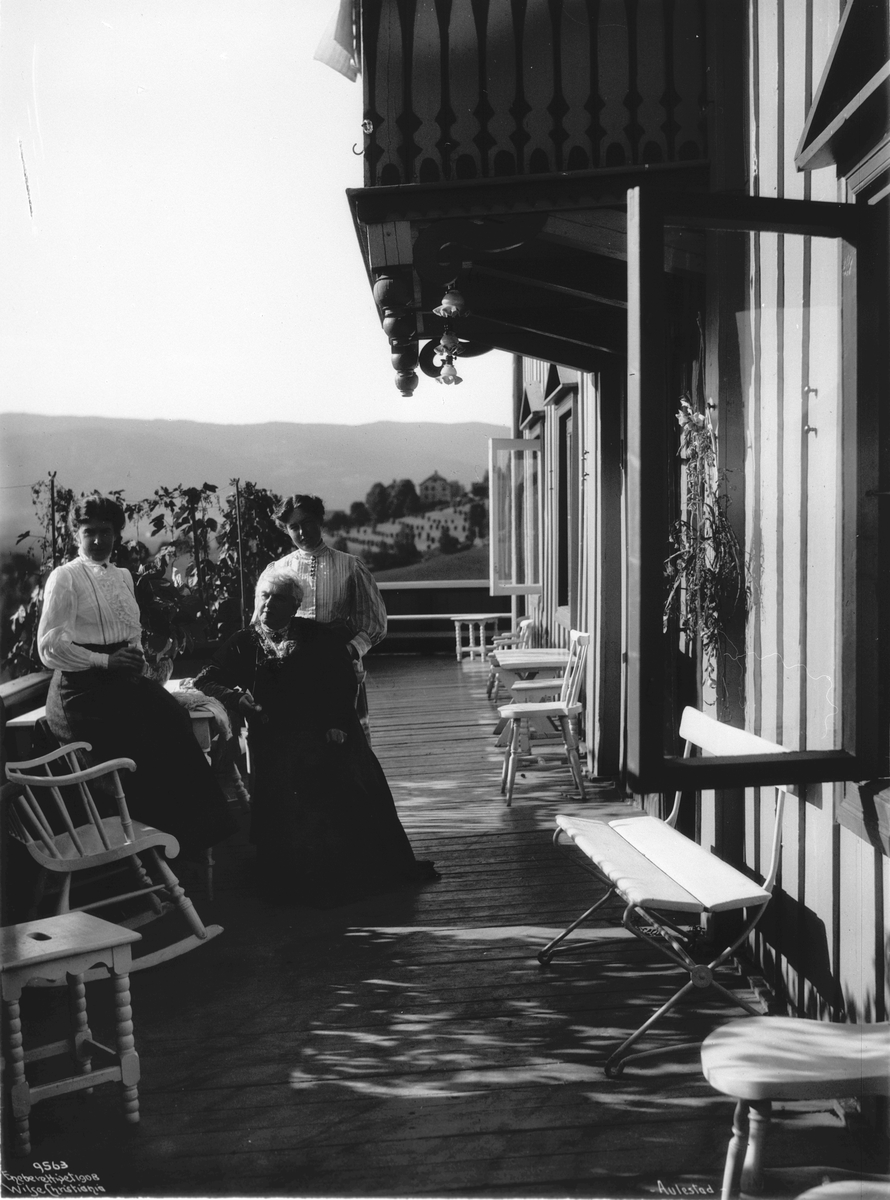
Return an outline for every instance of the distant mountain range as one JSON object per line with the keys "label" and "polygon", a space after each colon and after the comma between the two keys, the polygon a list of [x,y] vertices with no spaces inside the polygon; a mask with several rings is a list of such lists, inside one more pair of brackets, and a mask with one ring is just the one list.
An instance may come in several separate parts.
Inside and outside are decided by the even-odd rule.
{"label": "distant mountain range", "polygon": [[488,438],[510,436],[508,427],[481,423],[452,424],[380,422],[355,426],[283,423],[228,425],[183,421],[0,414],[0,550],[10,550],[19,532],[37,531],[28,486],[55,470],[57,483],[77,491],[122,489],[131,502],[150,496],[160,486],[215,484],[222,490],[236,477],[283,494],[299,491],[321,495],[329,511],[363,499],[374,483],[410,477],[416,484],[434,472],[467,485],[483,478],[488,462]]}

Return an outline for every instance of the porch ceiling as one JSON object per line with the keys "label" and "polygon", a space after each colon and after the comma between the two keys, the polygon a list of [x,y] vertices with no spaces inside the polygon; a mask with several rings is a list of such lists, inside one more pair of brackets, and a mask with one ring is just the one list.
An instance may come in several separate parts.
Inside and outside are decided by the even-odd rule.
{"label": "porch ceiling", "polygon": [[[592,172],[576,175],[356,190],[348,193],[364,258],[390,348],[397,385],[407,395],[417,386],[416,368],[435,377],[441,365],[431,353],[447,327],[460,338],[462,358],[496,347],[592,372],[626,353],[627,257],[624,207],[628,188],[641,183],[671,190],[707,191],[707,172],[700,163],[681,167]],[[450,284],[456,284],[467,307],[459,318],[445,319],[434,312]],[[672,248],[667,270],[697,270],[696,247],[677,245]],[[380,281],[394,283],[384,294]]]}

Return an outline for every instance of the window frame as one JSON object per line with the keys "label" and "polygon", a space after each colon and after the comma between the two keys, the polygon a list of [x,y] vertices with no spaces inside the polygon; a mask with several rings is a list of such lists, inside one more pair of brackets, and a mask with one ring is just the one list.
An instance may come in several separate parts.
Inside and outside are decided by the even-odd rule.
{"label": "window frame", "polygon": [[[539,438],[491,438],[489,442],[489,525],[490,595],[539,595],[543,592],[542,571],[543,567],[542,550],[543,526],[543,441]],[[499,477],[495,469],[497,451],[526,454],[537,453],[537,486],[534,507],[534,518],[537,524],[536,536],[537,558],[535,565],[537,582],[518,583],[501,578],[497,556],[500,538],[500,498],[497,492]],[[513,532],[517,530],[514,501],[512,493],[513,478],[511,478],[510,512],[513,517]],[[527,537],[527,526],[523,525],[520,532]]]}
{"label": "window frame", "polygon": [[573,610],[577,593],[580,543],[578,534],[579,520],[579,501],[577,450],[575,435],[576,412],[574,398],[561,405],[555,412],[557,451],[557,553],[556,604],[558,612],[563,611],[567,618]]}
{"label": "window frame", "polygon": [[[873,444],[876,434],[876,403],[857,393],[857,366],[868,337],[866,306],[858,301],[873,224],[860,208],[851,205],[703,194],[671,195],[636,186],[627,192],[628,336],[627,441],[627,518],[628,528],[626,781],[634,793],[862,779],[871,777],[877,756],[876,707],[867,700],[877,687],[874,654],[868,650],[878,627],[874,583],[867,558],[875,534],[864,501],[876,478]],[[665,226],[677,224],[705,229],[804,234],[840,239],[844,249],[844,283],[842,301],[842,546],[842,725],[839,748],[827,751],[793,751],[784,755],[686,759],[663,753],[663,698],[666,683],[662,623],[662,567],[667,538],[668,449],[663,414],[665,347]]]}

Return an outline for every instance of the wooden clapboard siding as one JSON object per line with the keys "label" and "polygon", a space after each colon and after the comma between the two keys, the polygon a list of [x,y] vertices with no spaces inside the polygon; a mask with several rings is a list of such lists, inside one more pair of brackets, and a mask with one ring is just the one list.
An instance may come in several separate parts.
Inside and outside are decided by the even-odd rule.
{"label": "wooden clapboard siding", "polygon": [[[607,1081],[600,1065],[607,1049],[677,987],[678,974],[619,926],[620,904],[590,928],[594,947],[542,970],[535,951],[591,902],[591,882],[578,861],[550,845],[555,811],[626,811],[618,798],[581,805],[566,798],[568,772],[520,779],[511,810],[499,795],[500,756],[492,743],[493,709],[485,697],[486,666],[477,662],[370,655],[368,680],[373,740],[417,855],[435,859],[443,877],[436,883],[324,911],[269,905],[253,894],[246,834],[217,850],[217,898],[209,905],[197,876],[188,886],[203,916],[221,922],[225,932],[207,946],[131,979],[136,1042],[142,1066],[140,1127],[123,1129],[114,1087],[102,1087],[92,1097],[47,1099],[32,1112],[33,1161],[65,1161],[75,1173],[96,1173],[107,1194],[118,1196],[580,1196],[598,1200],[652,1196],[663,1186],[718,1193],[733,1104],[704,1083],[696,1052],[678,1050],[740,1011],[704,993],[666,1018],[648,1042],[670,1051]],[[794,1121],[774,1123],[767,1166],[781,1163],[791,1195],[820,1180],[816,1164],[865,1166],[836,1116],[821,1105],[793,1106]],[[47,1027],[64,1014],[61,995],[26,994],[26,1037],[35,1008]],[[100,984],[90,984],[91,1024],[99,1037],[107,999]],[[751,998],[744,976],[727,968],[721,980]]]}
{"label": "wooden clapboard siding", "polygon": [[[849,609],[857,593],[841,575],[844,530],[855,516],[840,470],[854,467],[852,391],[840,392],[850,373],[848,331],[857,325],[844,305],[844,279],[852,274],[841,241],[766,231],[747,235],[709,234],[705,371],[709,390],[716,386],[720,465],[728,474],[733,510],[753,571],[753,600],[745,627],[733,643],[745,646],[738,679],[700,680],[702,698],[725,717],[793,750],[824,751],[850,744],[849,730],[871,716],[867,698],[855,693],[856,664],[850,659]],[[765,968],[793,1010],[841,1017],[846,996],[854,1011],[887,1012],[886,945],[890,925],[888,860],[854,840],[863,834],[835,825],[843,787],[812,784],[786,812],[776,919],[755,942]],[[755,197],[837,202],[849,198],[834,169],[796,173],[793,154],[824,68],[843,6],[828,0],[749,0],[747,7],[748,188]],[[620,472],[609,450],[608,423],[620,410],[621,388],[593,373],[580,378],[575,428],[582,457],[594,464],[595,479],[585,487],[584,547],[588,589],[571,598],[593,638],[586,715],[589,767],[604,774],[620,765],[600,752],[603,742],[620,749],[620,730],[603,731],[607,716],[619,721],[624,711],[624,671],[606,681],[607,652],[625,650],[625,632],[613,615],[629,609],[619,594],[618,608],[607,611],[609,545],[622,555],[621,519]],[[741,858],[750,870],[764,874],[773,813],[773,791],[750,789],[744,798],[745,822],[741,828],[726,797],[704,792],[695,818],[701,839]],[[555,412],[545,407],[539,428],[544,440],[543,595],[534,601],[545,640],[557,645],[563,635],[558,614],[558,432]],[[555,364],[525,359],[524,378],[546,397]],[[606,104],[621,105],[612,81],[602,85]],[[737,381],[726,366],[737,353],[741,362]],[[727,353],[730,327],[740,344]],[[847,873],[855,865],[855,885],[847,887]]]}
{"label": "wooden clapboard siding", "polygon": [[625,697],[622,663],[625,646],[624,617],[624,533],[623,480],[624,370],[619,366],[592,376],[582,376],[579,393],[584,411],[583,438],[579,444],[584,491],[583,500],[587,515],[582,578],[587,580],[579,599],[579,624],[591,634],[591,647],[588,662],[585,712],[589,768],[596,776],[616,776],[619,771]]}
{"label": "wooden clapboard siding", "polygon": [[596,580],[600,547],[598,524],[596,471],[589,469],[598,452],[598,406],[595,382],[590,376],[582,374],[579,380],[577,413],[578,427],[575,441],[579,482],[579,545],[577,588],[575,603],[575,622],[578,628],[591,634],[591,641],[588,653],[583,691],[586,707],[585,729],[587,749],[587,768],[593,774],[597,774],[596,749],[599,722],[597,716],[596,691],[598,684],[596,620],[597,592]]}
{"label": "wooden clapboard siding", "polygon": [[[550,607],[545,607],[553,593],[553,515],[548,485],[550,464],[549,449],[546,443],[549,439],[545,412],[541,411],[540,418],[527,431],[527,436],[546,439],[541,458],[542,517],[543,523],[540,540],[542,556],[542,593],[529,598],[529,611],[534,614],[538,638],[542,644],[550,645],[553,622],[553,614]],[[550,364],[536,359],[522,358],[522,386],[536,388],[542,397],[547,394],[547,380]]]}
{"label": "wooden clapboard siding", "polygon": [[[809,666],[806,678],[807,741],[814,748],[827,747],[840,736],[840,727],[832,708],[841,702],[834,682],[839,659],[838,616],[840,609],[840,568],[838,540],[824,535],[834,525],[840,508],[840,480],[836,465],[837,439],[841,427],[838,379],[831,336],[832,315],[836,301],[835,282],[840,276],[840,255],[838,246],[816,240],[810,244],[808,351],[806,386],[817,389],[807,395],[806,422],[820,431],[807,437],[804,445],[807,467],[807,561],[806,594],[821,596],[821,604],[808,608],[806,630],[806,660]],[[822,437],[822,430],[832,431],[834,436]]]}
{"label": "wooden clapboard siding", "polygon": [[[797,493],[803,503],[790,505],[791,517],[784,544],[785,647],[798,646],[797,661],[805,667],[785,670],[782,722],[785,745],[823,749],[835,744],[838,734],[831,712],[829,687],[839,673],[836,634],[837,538],[825,534],[835,528],[838,502],[836,382],[839,376],[832,319],[837,303],[838,249],[834,244],[811,240],[784,239],[782,256],[776,255],[776,268],[784,273],[786,311],[789,315],[783,339],[790,352],[783,353],[785,429],[801,433],[785,438],[784,491],[790,501]],[[813,913],[824,925],[824,914],[832,912],[831,873],[820,870],[832,846],[832,788],[816,787],[788,813],[782,869],[782,891],[794,897],[793,916],[782,931],[782,947],[800,945],[809,932],[804,914]],[[813,13],[809,4],[796,13],[785,6],[780,14],[785,36],[806,47],[803,56],[782,54],[779,115],[783,118],[782,153],[798,134],[812,98],[813,76],[822,68],[813,64]],[[825,1014],[834,1008],[837,996],[825,994],[825,978],[812,979],[813,963],[792,965],[786,952],[779,959],[788,998],[798,1011]],[[775,191],[793,198],[809,196],[813,175],[794,173],[789,156],[780,156],[782,178]],[[799,314],[799,332],[793,325],[794,314]],[[805,432],[808,425],[818,430],[815,435]],[[799,354],[794,354],[799,335]]]}
{"label": "wooden clapboard siding", "polygon": [[[587,469],[589,454],[588,447],[591,437],[591,424],[595,412],[590,378],[580,374],[575,406],[575,420],[573,444],[575,488],[576,494],[572,501],[576,515],[575,535],[577,542],[577,556],[574,577],[571,581],[572,624],[583,631],[590,632],[589,568],[588,561],[591,551],[595,552],[596,545],[592,538],[588,498],[591,487],[591,473]],[[589,694],[593,667],[592,656],[588,655],[585,694]]]}
{"label": "wooden clapboard siding", "polygon": [[[589,577],[590,554],[595,553],[596,542],[593,535],[589,505],[590,475],[586,468],[589,456],[591,414],[595,415],[593,383],[589,376],[534,359],[523,359],[525,386],[537,387],[549,401],[534,434],[543,438],[543,591],[534,604],[542,639],[550,646],[567,645],[571,627],[590,631],[591,608]],[[561,597],[560,578],[560,544],[565,540],[567,560],[567,595]],[[563,424],[566,420],[571,423],[571,435],[563,446]],[[561,512],[561,495],[564,491],[567,515]]]}
{"label": "wooden clapboard siding", "polygon": [[[840,507],[840,479],[835,465],[840,416],[839,398],[831,335],[835,285],[840,273],[839,249],[835,245],[815,240],[806,242],[804,294],[808,300],[804,338],[805,369],[803,379],[804,390],[802,424],[835,432],[832,438],[803,435],[802,454],[806,478],[802,596],[821,596],[820,605],[801,603],[804,623],[802,646],[807,669],[800,698],[806,744],[821,749],[835,743],[841,734],[834,707],[838,702],[833,684],[839,663],[838,614],[840,608],[838,540],[823,535],[833,526]],[[832,860],[835,840],[833,786],[814,787],[800,806],[803,829],[798,846],[802,877],[799,889],[801,909],[811,912],[830,930],[834,902]],[[795,998],[800,1011],[826,1016],[836,1011],[838,995],[827,995],[813,980],[802,977]],[[837,972],[836,953],[829,948],[830,970]]]}
{"label": "wooden clapboard siding", "polygon": [[[820,749],[839,744],[842,660],[838,624],[841,607],[839,542],[840,500],[839,458],[841,430],[840,361],[835,322],[840,303],[841,253],[838,243],[762,234],[751,238],[750,333],[752,352],[751,388],[746,409],[749,544],[762,568],[747,640],[747,718],[749,727],[790,747]],[[837,785],[813,786],[787,814],[781,880],[789,922],[780,926],[778,942],[758,946],[765,961],[787,988],[789,1003],[818,1014],[886,1014],[885,943],[887,932],[888,861],[833,819]],[[754,0],[749,7],[750,187],[754,195],[843,200],[843,187],[833,170],[795,173],[792,154],[837,29],[841,9],[830,0]],[[769,803],[754,791],[748,797],[747,855],[750,866],[760,870]],[[805,930],[823,940],[834,987],[823,971],[794,950]],[[784,305],[784,321],[774,314]]]}
{"label": "wooden clapboard siding", "polygon": [[[543,439],[543,591],[529,606],[535,612],[543,641],[551,645],[567,645],[570,623],[592,634],[585,692],[585,726],[589,768],[594,775],[613,776],[619,771],[624,684],[621,667],[623,641],[622,614],[623,575],[621,563],[623,536],[622,472],[623,370],[619,367],[601,376],[579,373],[577,395],[572,403],[573,431],[573,506],[576,513],[577,565],[570,582],[568,609],[558,606],[558,544],[561,522],[558,500],[561,404],[546,405],[540,421],[530,433]],[[523,361],[524,387],[538,389],[545,397],[552,394],[558,382],[558,366],[527,357]]]}

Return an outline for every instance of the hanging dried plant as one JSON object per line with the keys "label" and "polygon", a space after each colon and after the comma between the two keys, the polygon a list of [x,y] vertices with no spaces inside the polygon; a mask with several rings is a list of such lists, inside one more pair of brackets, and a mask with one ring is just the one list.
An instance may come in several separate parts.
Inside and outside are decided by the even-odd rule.
{"label": "hanging dried plant", "polygon": [[711,661],[721,648],[721,638],[728,621],[740,604],[746,607],[750,598],[749,572],[740,545],[727,516],[729,501],[718,474],[716,436],[707,408],[697,412],[689,396],[684,396],[677,417],[681,430],[680,453],[686,464],[686,492],[685,517],[675,522],[670,533],[671,552],[664,565],[666,596],[663,613],[665,631],[673,617],[678,618],[680,631],[692,641],[699,641],[705,658]]}

